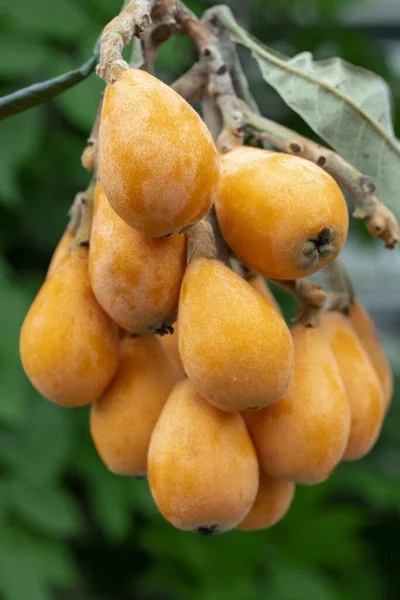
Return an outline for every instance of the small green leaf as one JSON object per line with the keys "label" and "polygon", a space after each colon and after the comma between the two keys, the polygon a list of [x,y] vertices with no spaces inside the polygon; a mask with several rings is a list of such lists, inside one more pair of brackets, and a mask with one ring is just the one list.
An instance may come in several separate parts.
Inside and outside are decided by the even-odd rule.
{"label": "small green leaf", "polygon": [[239,42],[251,51],[261,70],[263,77],[280,95],[287,105],[300,115],[316,133],[362,173],[371,177],[377,186],[378,197],[394,211],[400,219],[400,142],[395,138],[392,122],[392,110],[390,89],[384,80],[374,73],[346,62],[340,58],[318,61],[314,61],[310,53],[303,52],[292,58],[288,58],[266,47],[237,24],[228,7],[223,7],[219,13],[225,25],[232,31]]}

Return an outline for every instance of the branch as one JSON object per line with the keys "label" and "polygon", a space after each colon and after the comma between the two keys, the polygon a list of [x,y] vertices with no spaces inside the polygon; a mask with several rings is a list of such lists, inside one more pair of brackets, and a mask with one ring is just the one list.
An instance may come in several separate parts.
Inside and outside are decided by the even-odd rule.
{"label": "branch", "polygon": [[201,98],[207,83],[208,78],[206,66],[201,61],[193,65],[189,70],[174,82],[171,86],[175,91],[188,101],[196,100]]}
{"label": "branch", "polygon": [[218,40],[219,48],[223,59],[228,67],[234,89],[238,97],[246,102],[249,106],[256,114],[260,114],[259,108],[250,91],[249,85],[241,64],[237,51],[237,47],[232,38],[231,32],[222,22],[219,17],[221,10],[221,6],[216,6],[205,11],[202,17],[202,21],[210,28],[213,34]]}
{"label": "branch", "polygon": [[54,78],[38,83],[32,85],[0,98],[0,120],[14,115],[45,102],[71,88],[87,78],[94,71],[99,55],[100,37],[96,43],[93,54],[81,67]]}
{"label": "branch", "polygon": [[155,4],[151,14],[152,22],[150,26],[146,31],[143,40],[143,46],[144,62],[142,68],[149,73],[153,73],[153,66],[158,54],[160,46],[172,36],[178,29],[178,24],[176,18],[177,5],[175,0],[163,0]]}
{"label": "branch", "polygon": [[221,52],[218,39],[207,24],[199,19],[181,3],[178,2],[177,20],[180,25],[180,30],[192,40],[200,55],[200,61],[204,66],[208,75],[207,91],[217,104],[222,116],[223,124],[223,131],[218,142],[221,150],[226,151],[235,146],[243,143],[242,120],[242,112],[239,108],[238,100],[229,71]]}
{"label": "branch", "polygon": [[128,63],[123,59],[122,54],[123,49],[131,40],[134,35],[140,38],[151,23],[151,12],[156,0],[131,0],[127,5],[104,29],[102,34],[100,50],[100,59],[96,71],[99,76],[108,84],[113,83],[125,70],[129,69]]}

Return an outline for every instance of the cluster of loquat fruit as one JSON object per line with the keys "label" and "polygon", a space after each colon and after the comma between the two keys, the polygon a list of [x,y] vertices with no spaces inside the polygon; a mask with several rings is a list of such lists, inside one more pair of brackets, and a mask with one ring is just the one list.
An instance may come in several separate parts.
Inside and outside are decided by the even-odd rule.
{"label": "cluster of loquat fruit", "polygon": [[[176,527],[208,534],[232,529],[253,530],[269,527],[287,513],[297,484],[315,484],[324,480],[342,460],[354,460],[367,454],[377,439],[392,393],[392,374],[370,316],[356,299],[342,312],[317,310],[303,317],[289,330],[264,279],[294,280],[321,270],[336,258],[346,240],[349,214],[341,191],[335,180],[318,166],[301,158],[252,147],[239,147],[220,157],[208,129],[193,108],[169,87],[143,71],[130,69],[106,89],[100,121],[97,179],[90,244],[77,243],[75,232],[67,229],[54,254],[45,281],[23,323],[20,340],[21,359],[28,378],[44,397],[67,408],[91,404],[90,432],[101,459],[110,470],[121,475],[148,476],[151,492],[162,515]],[[247,268],[247,280],[217,258],[196,227],[214,206],[220,230],[235,257]]]}

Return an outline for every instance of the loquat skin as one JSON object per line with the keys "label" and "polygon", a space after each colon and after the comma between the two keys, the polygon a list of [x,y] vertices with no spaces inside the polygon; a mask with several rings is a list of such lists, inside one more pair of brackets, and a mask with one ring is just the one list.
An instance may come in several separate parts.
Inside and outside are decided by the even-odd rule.
{"label": "loquat skin", "polygon": [[223,410],[234,412],[250,409],[258,409],[278,400],[284,395],[291,379],[293,367],[293,349],[290,333],[280,313],[244,280],[218,261],[200,258],[195,260],[187,267],[181,290],[179,306],[179,349],[185,371],[195,389],[214,405]]}
{"label": "loquat skin", "polygon": [[349,440],[342,460],[355,460],[364,456],[372,449],[378,437],[382,426],[384,414],[384,400],[381,385],[372,365],[348,318],[338,311],[327,312],[323,317],[323,327],[337,362],[349,402],[351,415],[351,424]]}
{"label": "loquat skin", "polygon": [[279,522],[289,509],[293,499],[295,491],[295,484],[292,482],[276,480],[272,478],[260,469],[258,492],[254,503],[250,511],[243,521],[235,528],[242,531],[254,531],[268,528]]}
{"label": "loquat skin", "polygon": [[92,288],[98,301],[106,312],[123,328],[134,334],[152,333],[172,323],[176,318],[180,288],[186,265],[186,240],[184,235],[174,235],[161,239],[150,238],[129,226],[117,215],[108,202],[100,183],[96,188],[93,223],[89,255],[89,272]]}
{"label": "loquat skin", "polygon": [[46,279],[50,277],[55,271],[58,267],[68,252],[71,245],[75,237],[74,233],[68,229],[67,229],[62,236],[59,241],[55,249],[50,262],[47,270]]}
{"label": "loquat skin", "polygon": [[239,259],[250,268],[269,278],[278,279],[293,279],[305,277],[323,268],[335,259],[345,242],[348,230],[348,212],[345,200],[340,188],[331,176],[314,163],[298,157],[282,153],[276,153],[253,147],[242,147],[234,149],[221,157],[222,174],[215,207],[219,225],[225,240]]}
{"label": "loquat skin", "polygon": [[172,326],[174,330],[172,334],[168,334],[160,336],[160,341],[169,354],[172,356],[179,366],[181,370],[182,374],[184,374],[184,370],[179,350],[179,343],[178,324],[177,320]]}
{"label": "loquat skin", "polygon": [[91,289],[88,272],[88,251],[86,247],[79,246],[68,253],[52,276],[44,283],[26,316],[20,334],[20,356],[26,374],[34,387],[45,397],[52,402],[69,407],[77,407],[86,405],[98,399],[110,382],[116,371],[118,363],[118,329],[97,302]]}
{"label": "loquat skin", "polygon": [[241,415],[223,412],[210,404],[194,390],[190,382],[186,380],[176,386],[169,397],[155,428],[151,439],[148,457],[148,476],[151,493],[160,512],[171,524],[180,529],[195,531],[205,535],[226,531],[233,528],[241,522],[249,512],[257,494],[259,479],[257,456]]}
{"label": "loquat skin", "polygon": [[179,232],[189,225],[201,219],[209,210],[215,198],[219,179],[219,158],[215,144],[205,124],[191,106],[171,88],[151,75],[141,70],[131,69],[124,72],[118,80],[106,88],[100,122],[98,163],[99,175],[109,201],[114,209],[127,224],[153,238]]}
{"label": "loquat skin", "polygon": [[391,368],[387,358],[377,329],[368,312],[359,300],[354,299],[349,308],[349,317],[352,325],[377,374],[381,384],[383,393],[385,411],[389,410],[393,394],[393,376]]}
{"label": "loquat skin", "polygon": [[291,328],[294,347],[294,372],[292,382],[285,396],[278,402],[256,413],[247,412],[243,414],[258,454],[261,466],[271,477],[308,485],[315,484],[325,480],[341,460],[349,439],[350,427],[350,410],[348,401],[335,359],[320,327],[308,327],[300,323]]}
{"label": "loquat skin", "polygon": [[90,428],[93,441],[102,460],[109,470],[120,475],[144,475],[147,471],[147,454],[151,435],[164,405],[173,387],[182,378],[180,368],[164,349],[159,340],[155,336],[145,335],[134,338],[126,337],[121,341],[119,368],[113,380],[100,399],[91,406]]}
{"label": "loquat skin", "polygon": [[261,294],[266,300],[280,312],[281,310],[278,303],[263,276],[260,275],[256,275],[246,281],[251,285],[251,287]]}

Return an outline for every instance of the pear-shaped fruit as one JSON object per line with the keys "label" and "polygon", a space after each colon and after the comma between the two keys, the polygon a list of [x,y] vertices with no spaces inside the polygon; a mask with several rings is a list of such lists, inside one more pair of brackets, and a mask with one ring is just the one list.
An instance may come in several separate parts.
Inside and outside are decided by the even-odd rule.
{"label": "pear-shaped fruit", "polygon": [[121,327],[135,334],[150,333],[169,325],[176,319],[177,307],[180,288],[186,265],[186,241],[184,235],[174,235],[161,239],[152,239],[128,226],[111,207],[100,183],[96,190],[93,221],[89,257],[89,271],[92,287],[97,300],[106,311]]}
{"label": "pear-shaped fruit", "polygon": [[98,165],[100,178],[112,207],[126,223],[149,236],[158,237],[177,232],[202,218],[209,210],[215,198],[219,179],[219,159],[216,147],[206,126],[194,109],[170,87],[142,70],[131,69],[124,72],[118,80],[106,88],[100,121]]}
{"label": "pear-shaped fruit", "polygon": [[320,327],[307,327],[300,323],[291,329],[294,346],[294,372],[292,382],[283,399],[257,413],[245,413],[244,416],[258,453],[261,466],[271,477],[307,484],[314,484],[325,480],[342,458],[348,441],[350,428],[350,409],[345,391],[336,362]]}
{"label": "pear-shaped fruit", "polygon": [[247,280],[251,287],[261,294],[266,300],[280,312],[281,310],[279,305],[275,297],[271,291],[263,276],[259,275],[255,275]]}
{"label": "pear-shaped fruit", "polygon": [[259,489],[255,501],[249,513],[241,523],[236,528],[242,531],[254,531],[269,528],[278,522],[288,511],[294,496],[295,490],[295,484],[292,482],[275,480],[260,470]]}
{"label": "pear-shaped fruit", "polygon": [[67,228],[63,235],[60,239],[55,249],[48,267],[46,278],[50,277],[55,271],[61,263],[64,258],[68,252],[71,245],[76,235],[70,230]]}
{"label": "pear-shaped fruit", "polygon": [[118,358],[118,333],[117,329],[95,299],[89,281],[87,248],[77,247],[67,255],[52,276],[44,283],[25,318],[20,335],[20,353],[23,366],[28,377],[36,389],[48,399],[58,404],[71,407],[83,406],[97,400],[110,382],[117,368]]}
{"label": "pear-shaped fruit", "polygon": [[196,531],[203,534],[219,533],[233,528],[242,521],[250,510],[257,493],[259,477],[256,453],[241,416],[224,412],[211,405],[194,390],[189,381],[185,380],[176,386],[169,397],[155,428],[150,444],[148,459],[148,475],[151,492],[161,514],[172,524],[180,529]]}
{"label": "pear-shaped fruit", "polygon": [[123,475],[144,475],[147,470],[147,452],[153,430],[163,407],[173,387],[181,378],[180,370],[173,358],[168,355],[157,338],[153,336],[146,335],[134,338],[126,337],[122,340],[120,350],[120,363],[115,377],[101,398],[92,405],[90,422],[91,434],[98,452],[105,465],[113,472]]}
{"label": "pear-shaped fruit", "polygon": [[382,387],[385,407],[386,412],[388,410],[393,396],[393,374],[389,363],[377,329],[368,312],[359,300],[354,299],[349,308],[349,315],[351,323],[374,368],[380,381]]}
{"label": "pear-shaped fruit", "polygon": [[250,147],[240,147],[230,151],[221,158],[222,173],[215,208],[222,235],[237,257],[247,266],[269,278],[282,279],[302,278],[321,269],[334,260],[344,244],[348,230],[348,211],[345,199],[338,184],[328,173],[312,162],[296,156]]}
{"label": "pear-shaped fruit", "polygon": [[351,425],[349,441],[344,456],[344,460],[354,460],[362,457],[371,450],[377,439],[382,426],[384,414],[384,403],[381,385],[370,360],[355,332],[348,317],[337,311],[333,311],[325,314],[323,318],[323,327],[335,356],[344,385],[349,403],[351,414]]}
{"label": "pear-shaped fruit", "polygon": [[210,402],[221,409],[234,412],[249,409],[258,409],[280,399],[284,394],[290,382],[293,364],[293,348],[290,334],[282,315],[244,280],[218,261],[200,258],[193,261],[187,268],[181,290],[179,309],[179,347],[185,371],[195,388]]}

